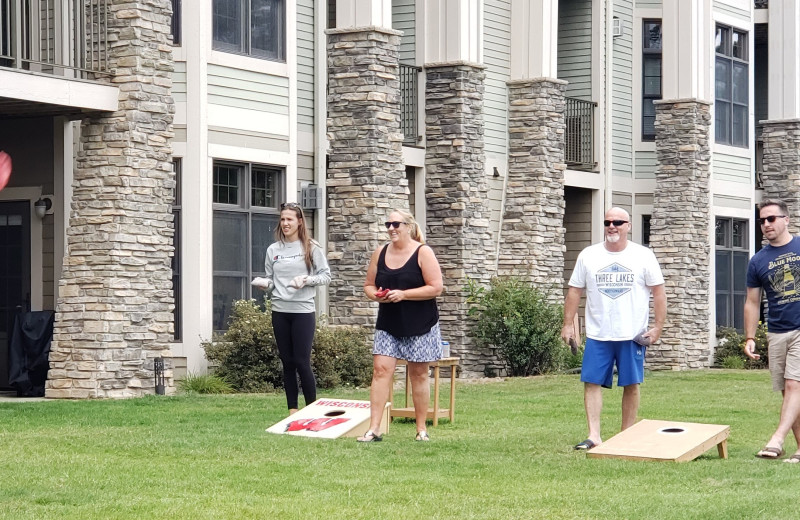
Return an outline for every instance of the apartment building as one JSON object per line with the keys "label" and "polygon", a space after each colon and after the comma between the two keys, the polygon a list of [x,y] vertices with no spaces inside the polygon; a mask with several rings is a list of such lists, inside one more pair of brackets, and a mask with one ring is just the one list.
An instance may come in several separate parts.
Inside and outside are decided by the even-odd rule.
{"label": "apartment building", "polygon": [[[741,326],[746,261],[760,243],[753,207],[763,197],[781,197],[798,215],[800,6],[798,1],[685,0],[0,0],[0,148],[11,153],[15,166],[10,186],[0,193],[0,223],[4,237],[0,260],[0,349],[4,349],[12,316],[19,310],[56,310],[48,397],[118,397],[152,392],[153,358],[169,357],[168,366],[199,373],[207,367],[200,343],[225,328],[233,299],[259,297],[248,281],[261,273],[282,202],[302,201],[316,238],[325,246],[335,279],[317,300],[333,324],[372,325],[377,310],[360,291],[370,253],[386,237],[381,225],[391,208],[409,208],[423,226],[444,270],[446,290],[440,300],[442,329],[467,376],[502,373],[494,352],[477,349],[467,335],[465,285],[508,273],[525,277],[558,300],[580,249],[602,239],[602,215],[611,204],[631,212],[633,240],[652,246],[665,271],[670,308],[662,343],[648,352],[652,368],[679,370],[710,366],[716,326]],[[34,206],[41,199],[48,208],[39,217]]]}

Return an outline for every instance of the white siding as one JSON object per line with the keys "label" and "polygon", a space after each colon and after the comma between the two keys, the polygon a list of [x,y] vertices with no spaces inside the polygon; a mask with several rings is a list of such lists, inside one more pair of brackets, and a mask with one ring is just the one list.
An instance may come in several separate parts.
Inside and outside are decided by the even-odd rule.
{"label": "white siding", "polygon": [[658,165],[656,151],[640,151],[635,152],[635,170],[636,172],[635,177],[638,179],[654,179]]}
{"label": "white siding", "polygon": [[720,153],[714,153],[713,158],[713,175],[716,180],[744,183],[749,184],[753,182],[751,170],[751,163],[750,158],[731,155]]}
{"label": "white siding", "polygon": [[612,111],[613,115],[612,148],[613,174],[617,176],[630,177],[632,173],[632,90],[633,72],[632,65],[633,61],[632,48],[632,0],[617,0],[614,4],[614,15],[621,19],[623,26],[623,35],[613,39],[613,78]]}
{"label": "white siding", "polygon": [[507,82],[510,77],[510,70],[511,0],[487,0],[485,6],[484,60],[486,67],[484,110],[485,127],[484,131],[486,151],[501,154],[507,153],[508,129],[507,125],[508,107],[508,93]]}
{"label": "white siding", "polygon": [[713,200],[714,207],[740,209],[753,209],[753,203],[750,198],[744,197],[738,197],[723,195],[714,195]]}
{"label": "white siding", "polygon": [[416,53],[415,44],[416,36],[415,31],[416,27],[415,0],[392,0],[392,28],[403,32],[400,43],[399,56],[400,62],[404,64],[416,65]]}
{"label": "white siding", "polygon": [[[750,23],[750,14],[749,9],[750,5],[745,6],[748,8],[736,7],[719,0],[715,0],[713,4],[713,9],[715,13],[723,13],[730,16],[738,18],[744,22]],[[772,0],[775,1],[783,1],[781,0]]]}
{"label": "white siding", "polygon": [[315,74],[314,63],[314,0],[297,0],[297,115],[298,131],[312,133],[314,132],[314,78]]}
{"label": "white siding", "polygon": [[636,3],[636,8],[661,9],[662,5],[662,0],[636,0],[635,5]]}
{"label": "white siding", "polygon": [[209,104],[241,108],[257,111],[288,115],[288,79],[262,73],[209,64],[208,69],[208,100]]}
{"label": "white siding", "polygon": [[592,62],[591,50],[592,38],[592,0],[562,0],[559,4],[558,51],[558,78],[569,82],[566,95],[572,97],[588,100],[592,100]]}
{"label": "white siding", "polygon": [[174,71],[172,75],[172,95],[176,103],[181,102],[186,102],[186,62],[174,62]]}

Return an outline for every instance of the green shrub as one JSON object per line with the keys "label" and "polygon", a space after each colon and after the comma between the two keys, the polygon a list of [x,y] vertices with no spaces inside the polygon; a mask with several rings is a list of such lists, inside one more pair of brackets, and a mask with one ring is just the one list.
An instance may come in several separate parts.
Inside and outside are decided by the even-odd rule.
{"label": "green shrub", "polygon": [[[253,300],[240,300],[234,302],[229,329],[222,335],[202,344],[209,362],[215,366],[215,373],[229,383],[237,392],[267,392],[283,387],[282,368],[273,332],[269,301],[265,311]],[[320,388],[329,388],[340,385],[357,386],[368,386],[372,376],[372,355],[366,331],[361,328],[328,326],[325,317],[318,319],[312,351],[312,368]]]}
{"label": "green shrub", "polygon": [[730,358],[738,358],[742,360],[742,368],[751,369],[762,369],[768,367],[768,356],[767,329],[766,324],[760,323],[756,331],[755,342],[756,340],[756,353],[760,355],[760,360],[752,360],[745,355],[744,350],[745,336],[733,328],[725,327],[719,327],[716,334],[718,341],[715,353],[715,367],[730,368],[737,368],[732,366],[726,366],[725,363],[732,364],[736,363]]}
{"label": "green shrub", "polygon": [[270,307],[268,302],[266,312],[259,307],[255,300],[240,300],[234,302],[228,330],[222,335],[202,344],[209,362],[216,367],[214,373],[229,383],[237,392],[268,392],[282,386],[282,370],[273,332]]}
{"label": "green shrub", "polygon": [[724,357],[721,361],[721,367],[728,369],[744,369],[746,365],[745,360],[738,356],[734,355],[729,355]]}
{"label": "green shrub", "polygon": [[367,330],[361,327],[332,327],[327,325],[326,317],[321,317],[318,321],[314,339],[312,355],[312,363],[318,386],[322,388],[329,388],[341,386],[367,387],[371,384],[373,361]]}
{"label": "green shrub", "polygon": [[481,347],[495,347],[506,364],[509,375],[514,376],[535,375],[559,370],[565,367],[568,351],[560,337],[563,321],[563,307],[548,302],[545,294],[528,283],[515,278],[494,278],[487,290],[471,280],[466,288],[468,293],[469,313],[476,321],[470,332]]}
{"label": "green shrub", "polygon": [[215,374],[197,374],[189,373],[187,376],[178,382],[178,387],[182,392],[204,394],[225,394],[233,392],[233,388],[222,378]]}

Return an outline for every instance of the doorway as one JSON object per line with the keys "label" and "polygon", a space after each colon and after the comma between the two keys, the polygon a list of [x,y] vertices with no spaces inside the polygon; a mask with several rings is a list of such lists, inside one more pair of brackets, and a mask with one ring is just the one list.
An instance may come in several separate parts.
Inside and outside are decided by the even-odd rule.
{"label": "doorway", "polygon": [[9,338],[17,313],[31,311],[30,272],[30,203],[26,201],[12,201],[8,202],[0,202],[0,389],[8,389],[9,365]]}

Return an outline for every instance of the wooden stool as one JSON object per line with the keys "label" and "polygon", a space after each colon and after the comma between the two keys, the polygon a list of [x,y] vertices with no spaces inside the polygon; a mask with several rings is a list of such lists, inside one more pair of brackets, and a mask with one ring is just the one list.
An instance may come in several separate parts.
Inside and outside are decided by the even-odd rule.
{"label": "wooden stool", "polygon": [[[455,357],[448,357],[429,363],[429,366],[433,368],[434,376],[434,389],[433,408],[429,408],[427,412],[427,419],[432,419],[434,427],[438,425],[438,418],[448,417],[451,423],[454,421],[455,388],[456,368],[459,363],[459,358]],[[405,360],[397,360],[397,365],[406,365],[405,384],[405,407],[401,408],[392,408],[390,411],[390,417],[399,417],[414,418],[415,414],[414,407],[409,405],[410,398],[412,393],[411,388],[409,371]],[[440,367],[450,367],[450,394],[449,409],[439,409],[440,381]]]}

